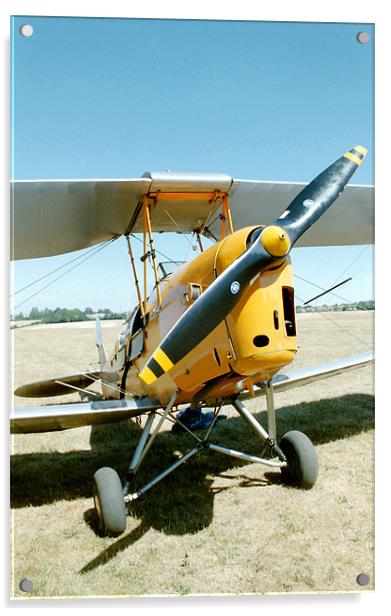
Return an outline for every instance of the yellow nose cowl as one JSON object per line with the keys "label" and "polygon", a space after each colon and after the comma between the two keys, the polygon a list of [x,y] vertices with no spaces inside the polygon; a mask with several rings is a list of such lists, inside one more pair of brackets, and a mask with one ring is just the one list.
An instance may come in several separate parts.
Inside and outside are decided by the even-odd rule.
{"label": "yellow nose cowl", "polygon": [[260,238],[265,249],[271,256],[278,257],[282,257],[287,255],[291,246],[290,240],[288,235],[286,231],[278,226],[272,225],[265,228],[261,234]]}

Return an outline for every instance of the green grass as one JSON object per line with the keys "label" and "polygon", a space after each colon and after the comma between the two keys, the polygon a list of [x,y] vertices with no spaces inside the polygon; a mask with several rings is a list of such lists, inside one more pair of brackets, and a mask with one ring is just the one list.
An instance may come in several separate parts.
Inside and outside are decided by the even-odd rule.
{"label": "green grass", "polygon": [[[202,451],[129,507],[126,532],[114,539],[98,536],[92,498],[92,474],[101,466],[114,466],[123,480],[142,428],[132,422],[40,435],[15,435],[11,463],[11,505],[13,513],[13,597],[25,596],[18,586],[23,577],[33,581],[33,597],[213,594],[363,590],[356,585],[356,576],[362,572],[370,574],[369,588],[373,588],[373,444],[374,410],[372,368],[364,369],[276,395],[279,436],[292,429],[304,430],[315,444],[320,462],[320,476],[313,490],[303,491],[281,485],[279,471]],[[88,330],[40,330],[39,334],[25,328],[19,332],[15,349],[16,382],[27,380],[22,373],[40,372],[29,364],[25,342],[48,344],[52,338],[74,362],[93,361],[94,349],[87,351]],[[302,350],[297,365],[329,359],[336,350],[340,356],[362,350],[340,327],[325,331],[317,315],[305,315],[300,322]],[[194,444],[187,434],[173,435],[167,423],[139,470],[137,487],[149,480]],[[227,419],[218,423],[212,435],[216,443],[258,455],[260,443],[230,406]],[[359,336],[370,340],[371,324],[369,316],[342,312],[339,322]],[[264,399],[248,401],[248,405],[262,423],[267,425]],[[43,364],[40,373],[46,376],[55,367]]]}

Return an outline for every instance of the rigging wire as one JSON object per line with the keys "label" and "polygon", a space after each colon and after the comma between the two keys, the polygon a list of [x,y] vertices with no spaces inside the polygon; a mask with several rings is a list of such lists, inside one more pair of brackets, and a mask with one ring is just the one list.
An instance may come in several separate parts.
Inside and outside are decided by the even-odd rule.
{"label": "rigging wire", "polygon": [[[327,313],[323,311],[322,311],[317,307],[316,306],[312,308],[314,308],[317,314],[319,314],[329,322],[338,327],[346,333],[347,333],[357,341],[364,345],[367,349],[371,350],[372,349],[372,345],[368,345],[367,341],[365,341],[362,339],[354,335],[350,330],[343,326],[339,323],[326,315]],[[303,304],[303,299],[300,297],[296,295],[297,299],[299,299]]]}
{"label": "rigging wire", "polygon": [[189,237],[189,233],[184,232],[180,226],[165,208],[163,208],[165,213],[166,213],[169,218],[174,224],[182,235],[184,235],[185,238],[189,245],[185,253],[184,260],[187,261],[189,253],[189,248],[193,251],[197,250],[197,245],[193,243]]}
{"label": "rigging wire", "polygon": [[[326,313],[316,306],[313,306],[314,310],[329,322],[338,327],[370,350],[372,349],[372,345],[368,345],[368,343],[360,338],[356,336],[348,329],[344,327],[336,321],[328,316],[326,316]],[[336,279],[335,282],[340,279],[365,252],[369,248],[368,244],[354,259],[343,271]],[[307,283],[314,287],[319,289],[323,291],[327,291],[323,287],[306,279],[302,277],[297,274],[294,274],[294,277]],[[335,293],[331,291],[329,291],[332,295],[345,302],[350,304],[352,302],[346,298]],[[371,311],[367,308],[366,308],[357,305],[357,309],[363,311]],[[304,300],[300,297],[296,295],[297,299],[304,305],[305,304]]]}
{"label": "rigging wire", "polygon": [[184,232],[177,222],[175,220],[165,208],[163,208],[164,212],[166,213],[169,218],[174,224],[178,229],[181,234],[185,236],[185,238],[188,242],[191,248],[193,249],[193,244],[188,236],[188,234]]}
{"label": "rigging wire", "polygon": [[303,305],[311,304],[314,301],[327,294],[332,292],[334,289],[339,287],[343,285],[352,280],[351,276],[343,281],[335,285],[312,298],[308,300],[305,301]]}
{"label": "rigging wire", "polygon": [[[357,262],[370,246],[371,245],[366,245],[364,248],[342,272],[334,281],[331,286],[332,287],[338,280],[342,278],[345,273]],[[314,287],[319,289],[326,292],[326,289],[319,285],[308,280],[303,277],[299,276],[298,274],[294,274],[294,277],[313,286]],[[352,301],[329,290],[332,295],[343,301],[347,303],[352,303]],[[368,309],[361,307],[357,306],[357,309],[366,311]]]}
{"label": "rigging wire", "polygon": [[[200,237],[202,235],[206,237],[212,237],[216,243],[218,240],[215,236],[211,231],[210,228],[216,221],[220,219],[220,221],[222,216],[220,212],[209,224],[208,221],[211,215],[211,212],[203,225],[199,233]],[[204,232],[207,231],[209,235],[209,236],[206,236]]]}
{"label": "rigging wire", "polygon": [[[15,295],[30,287],[74,262],[80,261],[60,275],[13,308],[15,310],[47,288],[109,245],[119,237],[115,235],[97,249],[93,248],[88,253],[74,258],[58,268],[27,285],[13,294]],[[349,330],[332,319],[316,307],[314,307],[316,312],[320,314],[327,320],[341,329],[353,337],[354,339],[370,349],[371,347],[364,341],[356,336]],[[336,280],[337,280],[362,256],[369,246],[366,246],[353,261]],[[54,358],[65,366],[70,367],[74,370],[74,367],[60,359],[59,357],[45,350],[46,354]],[[295,277],[307,283],[324,291],[325,289],[318,285],[307,280],[299,275],[295,275]],[[88,378],[93,382],[103,382],[100,377],[96,378],[85,372],[79,372]],[[127,391],[111,383],[106,383],[114,390],[127,395]],[[178,261],[172,259],[157,249],[157,253],[166,259],[179,265]],[[334,293],[331,294],[349,303],[351,301]],[[133,234],[129,234],[134,238],[142,243],[142,239]],[[41,351],[44,351],[29,341],[29,346],[32,346]],[[186,238],[191,246],[191,242],[185,233]],[[297,296],[300,301],[304,303],[303,299]],[[180,229],[179,225],[176,226]],[[175,225],[175,221],[172,219]]]}
{"label": "rigging wire", "polygon": [[[326,316],[326,313],[316,306],[313,306],[314,310],[329,322],[338,327],[370,350],[372,349],[372,345],[368,345],[368,343],[355,335],[348,329],[343,326],[339,323],[328,316]],[[331,291],[330,288],[328,291],[319,285],[308,280],[294,273],[294,277],[313,286],[314,287],[326,292],[330,292],[334,296],[343,301],[350,304],[352,301]],[[370,245],[366,245],[360,252],[335,280],[332,286],[332,289],[336,288],[333,285],[344,276],[344,275],[362,256],[366,252]],[[313,301],[305,302],[303,299],[296,295],[297,299],[304,305]],[[369,311],[371,310],[357,305],[356,309],[363,311]]]}
{"label": "rigging wire", "polygon": [[[88,372],[79,369],[72,364],[66,361],[59,355],[51,352],[33,343],[29,339],[28,344],[26,341],[26,347],[33,348],[56,360],[59,363],[65,367],[70,369],[74,372],[91,380],[91,384],[101,382],[101,383],[108,386],[114,390],[125,394],[125,396],[130,394],[127,391],[116,385],[112,383],[106,382],[100,377],[95,377]],[[86,390],[86,394],[89,394],[88,390]],[[51,380],[59,380],[58,378]]]}
{"label": "rigging wire", "polygon": [[114,241],[118,239],[118,236],[115,236],[109,240],[93,252],[84,257],[83,259],[54,279],[39,289],[34,293],[24,300],[12,308],[14,311],[31,299],[37,295],[42,291],[50,286],[69,273],[96,254],[105,248]]}
{"label": "rigging wire", "polygon": [[[37,291],[22,302],[15,306],[14,310],[18,308],[29,300],[36,296],[42,291],[60,279],[99,252],[118,239],[119,236],[114,236],[97,248],[93,248],[85,254],[79,256],[69,261],[55,270],[31,283],[19,291],[19,292],[29,287],[43,279],[51,275],[69,265],[75,261],[80,261],[74,265],[50,282],[42,287]],[[92,383],[101,383],[111,387],[115,391],[127,395],[127,391],[111,383],[106,383],[99,377],[96,378],[87,372],[79,370],[69,363],[62,360],[60,356],[49,352],[47,349],[43,349],[29,341],[29,347],[32,347],[55,359],[63,365],[75,371],[91,380]]]}
{"label": "rigging wire", "polygon": [[212,213],[216,211],[216,208],[212,209],[211,209],[205,221],[201,227],[199,234],[200,236],[203,235],[205,236],[204,232],[206,229],[217,243],[217,239],[212,233],[209,228],[211,226],[220,218],[221,220],[221,212],[219,212],[217,216],[209,223],[209,221],[212,215]]}
{"label": "rigging wire", "polygon": [[[160,250],[155,249],[155,252],[161,256],[162,257],[166,259],[170,262],[177,264],[178,266],[182,264],[180,261],[175,260],[161,252]],[[141,243],[143,243],[143,240],[135,235],[135,234],[132,233],[129,235]]]}
{"label": "rigging wire", "polygon": [[[86,377],[91,380],[91,384],[100,382],[125,395],[130,395],[127,391],[120,387],[111,383],[106,383],[99,377],[94,377],[87,372],[79,370],[69,363],[63,360],[60,355],[53,354],[46,349],[41,348],[29,341],[29,347],[32,347],[42,352],[51,357],[66,367]],[[66,271],[46,285],[42,287],[28,298],[13,308],[16,309],[33,297],[77,267],[82,263],[96,254],[108,245],[118,239],[118,236],[114,236],[97,249],[88,252],[81,261]],[[171,259],[171,258],[156,250],[156,252],[168,260],[180,265],[180,263]],[[52,272],[52,274],[75,261],[77,259],[73,259],[63,266]],[[133,234],[129,234],[133,237],[142,243],[142,240]],[[81,257],[77,257],[78,261]],[[48,273],[45,277],[49,275]]]}
{"label": "rigging wire", "polygon": [[[42,280],[54,274],[58,271],[66,267],[72,263],[76,261],[81,259],[87,255],[97,250],[95,246],[82,254],[77,256],[60,266],[46,274],[40,277],[11,294],[10,297],[14,296],[33,286]],[[113,238],[110,239],[103,243],[106,244],[111,242]]]}
{"label": "rigging wire", "polygon": [[353,260],[343,271],[340,275],[340,276],[336,278],[334,282],[332,284],[336,283],[339,279],[340,278],[356,263],[366,251],[369,247],[371,245],[366,245],[364,248]]}
{"label": "rigging wire", "polygon": [[[308,280],[303,277],[299,276],[298,274],[294,274],[294,277],[300,280],[309,284],[310,285],[323,291],[327,291],[324,287],[321,286]],[[328,291],[329,292],[334,296],[342,300],[347,303],[352,303],[352,301],[331,291]],[[357,309],[366,311],[369,309],[361,307],[357,306]],[[297,296],[296,296],[303,304],[306,303],[302,299]]]}

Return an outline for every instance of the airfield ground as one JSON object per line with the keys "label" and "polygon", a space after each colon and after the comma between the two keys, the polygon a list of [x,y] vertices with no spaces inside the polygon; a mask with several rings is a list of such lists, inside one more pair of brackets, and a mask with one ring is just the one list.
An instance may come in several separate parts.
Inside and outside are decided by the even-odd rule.
{"label": "airfield ground", "polygon": [[[368,367],[276,395],[279,436],[292,428],[306,432],[316,445],[320,466],[318,482],[310,492],[281,486],[278,473],[256,464],[239,464],[233,459],[206,453],[195,457],[134,504],[130,510],[126,532],[118,538],[100,538],[95,529],[91,491],[92,474],[101,466],[114,466],[123,478],[141,428],[132,422],[46,434],[13,436],[11,444],[11,500],[13,527],[12,597],[39,597],[204,594],[236,594],[333,591],[345,592],[362,590],[355,581],[359,573],[369,574],[368,589],[374,589],[374,523],[373,502],[374,420],[373,367]],[[26,382],[95,368],[97,359],[93,323],[25,327],[14,331],[14,388]],[[300,367],[370,350],[372,346],[374,312],[339,312],[298,315],[299,351],[294,367]],[[140,471],[140,483],[169,464],[191,444],[187,436],[171,434],[169,424],[156,441]],[[258,442],[230,407],[227,419],[217,425],[214,442],[257,454]],[[103,337],[109,348],[113,345],[121,322],[103,322]],[[265,400],[259,399],[248,404],[265,424]],[[23,578],[31,581],[34,589],[27,595],[18,587]],[[34,405],[37,401],[15,397],[15,406]],[[78,400],[78,395],[55,399],[60,402]],[[43,398],[42,403],[54,402]]]}

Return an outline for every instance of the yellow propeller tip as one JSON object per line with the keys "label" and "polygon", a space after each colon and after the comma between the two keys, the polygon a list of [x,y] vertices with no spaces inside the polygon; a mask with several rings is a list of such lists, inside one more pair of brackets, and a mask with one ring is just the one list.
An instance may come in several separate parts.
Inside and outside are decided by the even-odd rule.
{"label": "yellow propeller tip", "polygon": [[368,150],[362,146],[360,145],[358,145],[353,148],[365,156],[367,154]]}
{"label": "yellow propeller tip", "polygon": [[359,145],[354,147],[349,151],[344,154],[344,157],[349,159],[351,160],[358,166],[361,164],[365,157],[367,153],[367,150],[362,146]]}

